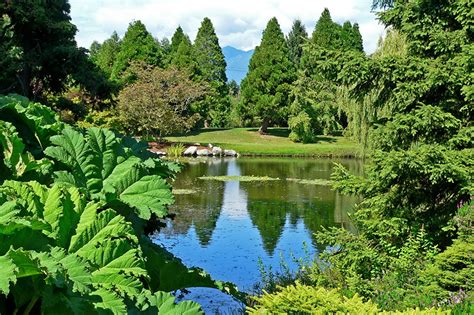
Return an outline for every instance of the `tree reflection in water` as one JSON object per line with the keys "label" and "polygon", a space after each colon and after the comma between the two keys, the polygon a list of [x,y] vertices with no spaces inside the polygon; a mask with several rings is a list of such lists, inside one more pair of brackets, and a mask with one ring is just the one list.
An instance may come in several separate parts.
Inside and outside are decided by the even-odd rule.
{"label": "tree reflection in water", "polygon": [[[278,267],[279,253],[288,258],[291,253],[296,256],[303,256],[303,242],[310,244],[312,254],[323,248],[324,244],[319,244],[313,234],[322,227],[341,226],[349,229],[353,228],[348,216],[349,211],[356,201],[355,197],[342,196],[335,192],[328,186],[305,184],[285,180],[286,178],[311,179],[329,179],[334,162],[340,162],[356,174],[360,174],[362,162],[355,160],[305,159],[248,159],[197,159],[186,165],[173,186],[178,189],[195,192],[176,196],[176,203],[170,210],[178,215],[155,238],[156,242],[162,244],[188,264],[204,268],[216,278],[236,282],[238,286],[248,289],[259,277],[257,262],[259,258],[266,264]],[[222,175],[243,176],[268,176],[281,179],[278,181],[251,182],[198,180],[202,176],[224,176]]]}

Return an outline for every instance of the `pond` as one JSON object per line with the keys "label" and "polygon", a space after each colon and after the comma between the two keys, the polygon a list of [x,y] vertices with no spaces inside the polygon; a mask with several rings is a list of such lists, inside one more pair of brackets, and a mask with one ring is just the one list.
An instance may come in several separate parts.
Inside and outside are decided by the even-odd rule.
{"label": "pond", "polygon": [[[296,264],[291,257],[312,257],[317,253],[319,244],[313,233],[324,227],[337,226],[352,229],[348,213],[356,201],[354,197],[343,196],[331,190],[327,182],[334,166],[334,162],[340,163],[356,174],[361,174],[363,165],[361,161],[344,159],[256,158],[239,158],[237,159],[195,159],[186,163],[173,185],[176,195],[176,201],[169,211],[176,214],[175,220],[168,220],[166,227],[153,237],[155,243],[162,245],[181,259],[186,265],[203,268],[215,279],[233,282],[241,291],[251,291],[253,287],[261,278],[259,261],[266,267],[271,266],[273,271],[278,271],[283,258],[290,268],[295,268]],[[266,176],[279,180],[259,181],[240,181],[235,179],[228,181],[204,180],[202,176]]]}

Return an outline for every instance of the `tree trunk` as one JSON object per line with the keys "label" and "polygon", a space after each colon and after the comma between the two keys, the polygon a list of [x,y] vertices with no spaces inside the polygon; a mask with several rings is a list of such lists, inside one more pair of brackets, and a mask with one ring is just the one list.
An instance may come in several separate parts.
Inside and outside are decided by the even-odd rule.
{"label": "tree trunk", "polygon": [[262,124],[260,128],[259,129],[259,133],[262,135],[267,134],[267,131],[269,123],[269,119],[265,118],[264,119],[262,122]]}

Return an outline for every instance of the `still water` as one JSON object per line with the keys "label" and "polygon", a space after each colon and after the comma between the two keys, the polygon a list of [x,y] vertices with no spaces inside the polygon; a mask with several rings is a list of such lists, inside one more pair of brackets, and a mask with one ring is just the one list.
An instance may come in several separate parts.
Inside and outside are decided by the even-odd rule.
{"label": "still water", "polygon": [[[362,173],[362,162],[357,160],[304,159],[292,158],[241,158],[237,159],[199,159],[191,160],[186,164],[173,185],[177,191],[176,202],[169,211],[176,214],[175,220],[167,222],[167,227],[154,236],[154,241],[182,259],[187,266],[196,266],[204,269],[215,279],[233,282],[241,290],[249,292],[260,279],[259,261],[277,271],[283,258],[292,269],[296,266],[291,257],[301,257],[314,256],[321,247],[314,235],[322,227],[338,226],[352,229],[348,214],[355,201],[353,197],[342,196],[325,186],[297,182],[293,179],[329,179],[335,162],[340,163],[356,174]],[[281,179],[276,181],[257,181],[247,182],[231,181],[223,182],[198,179],[202,176],[224,176],[267,176]]]}

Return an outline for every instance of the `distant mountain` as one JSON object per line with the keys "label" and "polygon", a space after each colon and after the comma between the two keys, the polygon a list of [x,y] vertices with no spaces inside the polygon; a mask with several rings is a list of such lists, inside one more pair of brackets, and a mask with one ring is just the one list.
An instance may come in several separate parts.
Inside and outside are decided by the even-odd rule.
{"label": "distant mountain", "polygon": [[227,74],[228,81],[234,80],[240,85],[241,81],[246,76],[250,59],[253,54],[254,50],[246,51],[240,50],[230,46],[223,47],[223,52],[227,65],[226,76]]}

